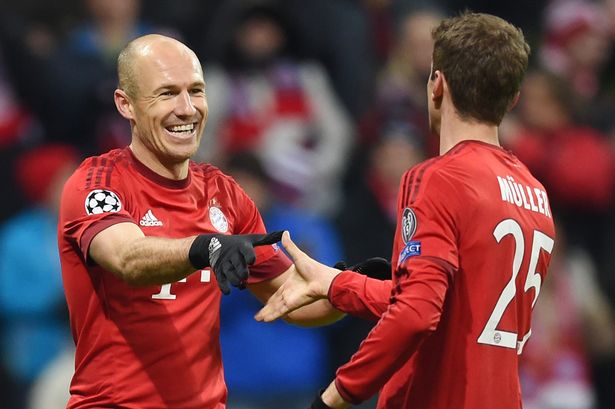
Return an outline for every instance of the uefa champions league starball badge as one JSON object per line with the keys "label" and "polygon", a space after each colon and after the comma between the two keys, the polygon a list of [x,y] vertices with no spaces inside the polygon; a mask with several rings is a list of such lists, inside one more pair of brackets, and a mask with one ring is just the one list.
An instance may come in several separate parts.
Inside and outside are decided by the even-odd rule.
{"label": "uefa champions league starball badge", "polygon": [[113,212],[117,212],[120,211],[122,206],[119,198],[113,191],[102,189],[97,189],[90,192],[86,198],[85,203],[85,209],[87,214],[89,215]]}

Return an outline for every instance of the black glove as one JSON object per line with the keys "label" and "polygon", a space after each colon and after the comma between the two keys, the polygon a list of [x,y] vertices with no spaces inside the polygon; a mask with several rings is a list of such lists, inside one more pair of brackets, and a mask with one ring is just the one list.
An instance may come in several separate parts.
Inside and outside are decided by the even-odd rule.
{"label": "black glove", "polygon": [[213,234],[198,235],[189,249],[189,260],[196,270],[212,266],[220,288],[224,295],[230,294],[230,285],[243,289],[249,274],[248,266],[254,263],[256,259],[253,247],[273,244],[281,240],[283,231],[278,231],[267,234],[231,235]]}
{"label": "black glove", "polygon": [[321,389],[313,401],[309,409],[331,409],[331,407],[330,407],[324,403],[322,399],[322,395],[325,389]]}
{"label": "black glove", "polygon": [[373,257],[348,267],[344,261],[340,261],[335,264],[334,268],[342,270],[351,270],[368,276],[377,278],[386,277],[390,277],[391,273],[391,265],[389,261],[380,257]]}

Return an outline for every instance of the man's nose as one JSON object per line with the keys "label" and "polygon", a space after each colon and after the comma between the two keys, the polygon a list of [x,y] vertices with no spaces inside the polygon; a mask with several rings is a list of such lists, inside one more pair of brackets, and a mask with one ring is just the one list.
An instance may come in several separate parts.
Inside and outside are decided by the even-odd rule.
{"label": "man's nose", "polygon": [[190,93],[187,91],[182,91],[178,96],[175,111],[178,116],[191,116],[196,113],[196,109],[193,103]]}

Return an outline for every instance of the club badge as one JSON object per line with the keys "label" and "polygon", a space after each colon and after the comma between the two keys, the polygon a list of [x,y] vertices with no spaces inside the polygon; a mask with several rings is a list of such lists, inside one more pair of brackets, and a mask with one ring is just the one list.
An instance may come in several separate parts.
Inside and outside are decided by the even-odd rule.
{"label": "club badge", "polygon": [[213,227],[217,230],[222,233],[226,233],[229,227],[227,218],[226,217],[220,208],[212,205],[209,209],[209,215],[210,221]]}

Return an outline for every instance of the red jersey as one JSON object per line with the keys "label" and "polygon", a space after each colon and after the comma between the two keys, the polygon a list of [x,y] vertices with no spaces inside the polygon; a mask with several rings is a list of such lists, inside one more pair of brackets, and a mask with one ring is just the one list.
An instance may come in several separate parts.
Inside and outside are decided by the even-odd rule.
{"label": "red jersey", "polygon": [[518,372],[518,357],[530,335],[531,312],[546,274],[554,242],[554,226],[547,196],[543,187],[514,155],[496,146],[474,141],[463,141],[445,154],[416,166],[403,176],[398,199],[398,220],[392,259],[393,273],[392,281],[380,282],[348,272],[341,273],[333,282],[329,295],[333,305],[347,312],[380,319],[349,363],[337,370],[336,385],[343,397],[354,404],[363,401],[381,389],[378,409],[465,409],[488,408],[521,409],[521,399]]}
{"label": "red jersey", "polygon": [[[139,225],[146,236],[180,238],[205,233],[241,234],[265,232],[264,224],[254,204],[234,181],[213,166],[190,163],[188,178],[178,181],[163,178],[136,160],[129,147],[85,160],[66,183],[62,196],[59,226],[59,244],[66,298],[68,303],[72,332],[76,345],[75,373],[70,387],[71,397],[67,408],[195,408],[225,408],[226,394],[219,342],[219,310],[221,293],[210,269],[199,270],[176,283],[143,287],[132,287],[118,277],[96,265],[88,257],[89,244],[96,234],[115,223],[130,222]],[[288,258],[273,245],[255,248],[257,261],[250,269],[250,283],[272,278],[291,267]]]}

